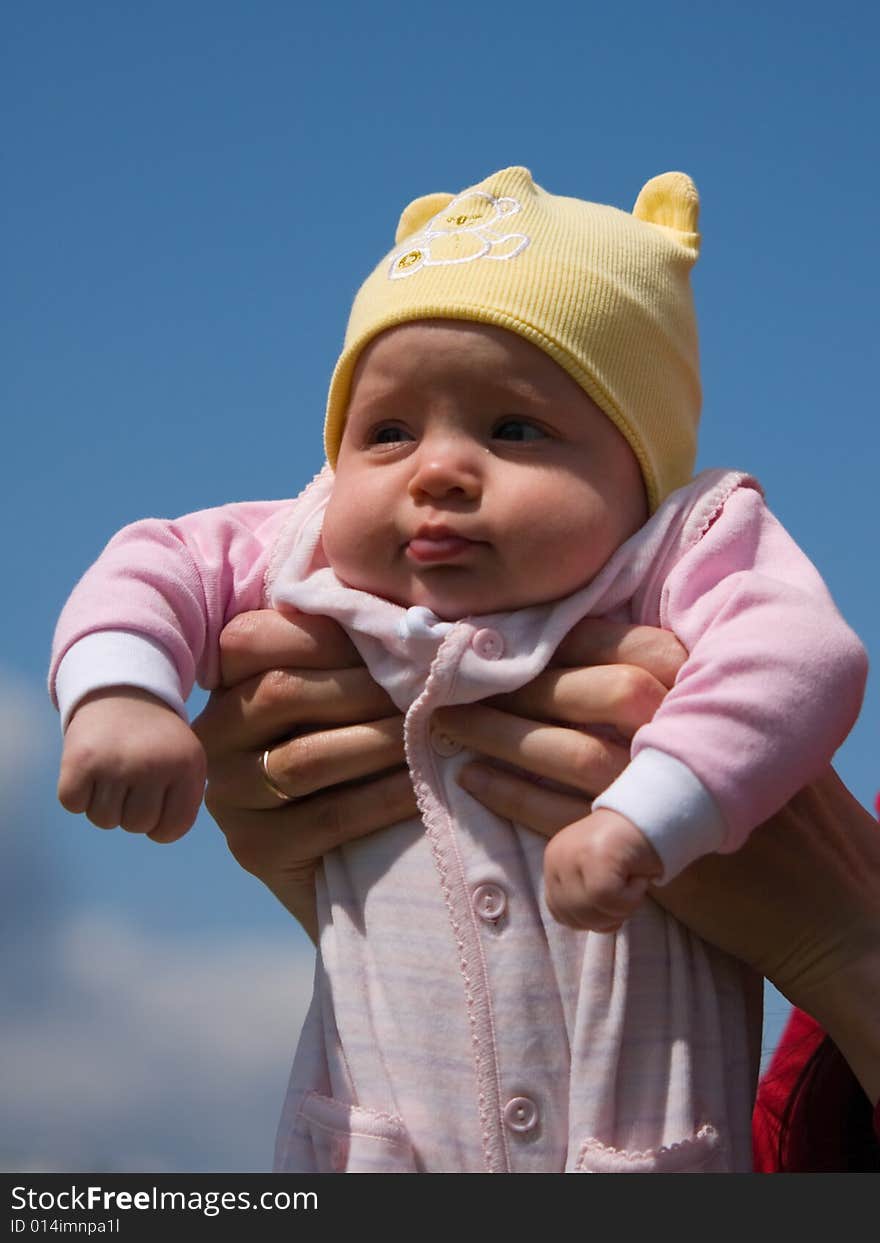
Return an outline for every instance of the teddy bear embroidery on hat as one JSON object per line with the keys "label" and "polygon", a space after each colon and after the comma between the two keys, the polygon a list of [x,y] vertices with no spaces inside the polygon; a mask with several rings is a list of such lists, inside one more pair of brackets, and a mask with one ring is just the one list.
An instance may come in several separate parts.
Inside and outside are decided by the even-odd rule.
{"label": "teddy bear embroidery on hat", "polygon": [[[402,218],[398,234],[407,237],[406,244],[392,252],[388,269],[389,279],[398,279],[412,275],[424,266],[438,266],[465,263],[480,259],[508,260],[519,254],[532,240],[526,234],[497,232],[496,227],[521,210],[521,203],[511,196],[497,198],[489,192],[472,190],[453,197],[442,195],[425,196],[411,204]],[[410,227],[418,227],[421,209],[433,213],[416,235],[407,236]],[[437,210],[438,199],[443,205]]]}

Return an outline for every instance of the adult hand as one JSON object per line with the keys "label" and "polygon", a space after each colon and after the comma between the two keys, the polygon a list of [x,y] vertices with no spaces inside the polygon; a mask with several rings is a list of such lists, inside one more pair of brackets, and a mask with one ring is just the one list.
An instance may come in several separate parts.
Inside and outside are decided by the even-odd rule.
{"label": "adult hand", "polygon": [[[404,766],[402,718],[386,694],[371,678],[346,634],[330,619],[265,610],[236,617],[221,634],[221,667],[224,690],[215,691],[193,727],[204,747],[208,763],[207,808],[221,828],[236,862],[263,881],[316,941],[315,873],[323,855],[338,845],[416,814],[415,798]],[[269,788],[262,776],[259,758],[268,747],[271,779],[295,800],[284,804]]]}
{"label": "adult hand", "polygon": [[[578,623],[558,647],[550,667],[525,687],[483,703],[438,709],[434,718],[443,731],[477,752],[554,782],[553,788],[483,762],[472,762],[462,772],[460,784],[493,809],[548,836],[587,813],[588,801],[611,783],[629,763],[629,742],[638,728],[653,717],[685,658],[685,650],[671,633],[647,626],[630,626],[598,619],[585,619]],[[582,731],[605,726],[602,737]]]}

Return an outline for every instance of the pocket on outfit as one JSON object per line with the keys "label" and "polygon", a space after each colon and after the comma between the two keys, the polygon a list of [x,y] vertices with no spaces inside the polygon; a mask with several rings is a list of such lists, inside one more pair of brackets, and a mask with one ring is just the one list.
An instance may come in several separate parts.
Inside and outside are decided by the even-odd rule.
{"label": "pocket on outfit", "polygon": [[397,1116],[349,1104],[312,1092],[305,1096],[298,1112],[298,1119],[305,1124],[313,1146],[315,1170],[320,1173],[417,1173],[417,1169],[413,1147],[403,1121]]}
{"label": "pocket on outfit", "polygon": [[690,1136],[672,1145],[643,1151],[629,1151],[611,1147],[590,1137],[581,1145],[573,1172],[594,1173],[682,1173],[717,1172],[723,1167],[717,1162],[721,1154],[720,1138],[716,1128],[706,1123]]}

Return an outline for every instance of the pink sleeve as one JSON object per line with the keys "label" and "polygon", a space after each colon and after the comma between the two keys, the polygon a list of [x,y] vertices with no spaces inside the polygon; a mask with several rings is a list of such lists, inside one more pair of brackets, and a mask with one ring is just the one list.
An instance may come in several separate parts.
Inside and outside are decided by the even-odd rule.
{"label": "pink sleeve", "polygon": [[697,545],[673,568],[663,588],[660,623],[678,636],[690,654],[655,718],[634,736],[633,757],[648,747],[662,751],[686,764],[713,796],[727,825],[721,852],[737,850],[750,832],[823,771],[857,719],[866,682],[867,658],[861,642],[842,618],[815,567],[767,509],[758,491],[743,487],[732,494],[721,513]]}
{"label": "pink sleeve", "polygon": [[55,679],[60,662],[72,645],[86,636],[101,631],[127,631],[157,642],[175,664],[184,700],[196,682],[209,689],[219,681],[219,635],[228,620],[239,613],[262,607],[264,578],[272,545],[292,506],[290,501],[238,503],[194,513],[172,521],[146,519],[121,529],[75,587],[60,616],[54,637],[49,680],[50,692],[55,700]]}

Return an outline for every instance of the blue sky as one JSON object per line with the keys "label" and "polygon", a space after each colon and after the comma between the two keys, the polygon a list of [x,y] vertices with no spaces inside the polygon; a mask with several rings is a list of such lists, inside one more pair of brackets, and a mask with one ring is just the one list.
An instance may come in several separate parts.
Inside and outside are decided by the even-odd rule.
{"label": "blue sky", "polygon": [[[173,848],[96,830],[54,806],[59,731],[42,689],[54,618],[74,582],[116,528],[143,515],[168,516],[232,500],[293,495],[318,467],[324,395],[354,289],[391,243],[399,213],[411,198],[435,190],[456,191],[509,163],[525,164],[545,189],[630,207],[644,181],[665,169],[685,169],[701,188],[703,252],[694,277],[701,322],[705,397],[699,464],[748,468],[764,482],[770,505],[818,566],[875,661],[878,654],[876,312],[877,276],[877,6],[857,2],[726,6],[521,4],[457,9],[395,4],[305,6],[290,1],[7,4],[0,71],[7,189],[4,202],[3,367],[5,607],[0,612],[0,859],[8,892],[2,912],[10,1017],[2,1033],[2,1168],[259,1169],[268,1166],[274,1125],[309,977],[305,940],[259,884],[236,868],[207,816]],[[880,689],[872,672],[862,718],[839,754],[840,773],[866,804],[880,784],[877,750]],[[771,994],[767,1041],[772,1044],[785,1006]]]}

